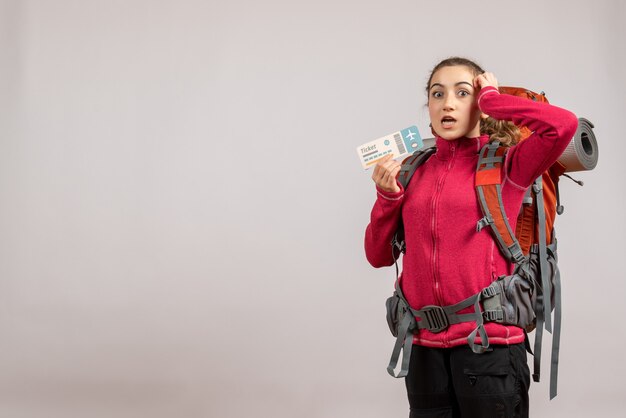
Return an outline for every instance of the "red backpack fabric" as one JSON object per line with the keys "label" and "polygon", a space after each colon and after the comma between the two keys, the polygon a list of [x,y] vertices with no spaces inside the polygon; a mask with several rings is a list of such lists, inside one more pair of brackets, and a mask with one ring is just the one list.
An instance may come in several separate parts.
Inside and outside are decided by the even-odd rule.
{"label": "red backpack fabric", "polygon": [[[565,171],[565,166],[557,161],[542,176],[544,200],[544,209],[546,220],[546,244],[551,244],[553,229],[557,212],[558,200],[558,186],[559,178]],[[530,205],[524,205],[518,216],[515,234],[519,242],[524,255],[528,255],[531,246],[539,242],[537,227],[537,220],[535,214],[535,207],[536,203],[535,201]],[[544,93],[536,93],[527,89],[519,87],[499,87],[500,93],[523,97],[535,101],[549,103]],[[521,141],[525,140],[532,133],[526,126],[519,126],[522,135]]]}

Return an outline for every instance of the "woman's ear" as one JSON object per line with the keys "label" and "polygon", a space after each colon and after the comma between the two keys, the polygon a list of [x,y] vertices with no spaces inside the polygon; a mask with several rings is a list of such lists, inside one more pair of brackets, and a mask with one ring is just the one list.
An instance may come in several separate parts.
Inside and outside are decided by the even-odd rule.
{"label": "woman's ear", "polygon": [[486,113],[481,113],[480,118],[484,120],[485,119],[489,118],[489,115],[485,114]]}

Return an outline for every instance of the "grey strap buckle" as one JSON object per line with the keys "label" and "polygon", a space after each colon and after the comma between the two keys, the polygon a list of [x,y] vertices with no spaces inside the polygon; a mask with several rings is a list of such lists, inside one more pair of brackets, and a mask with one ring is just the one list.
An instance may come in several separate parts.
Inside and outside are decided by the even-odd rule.
{"label": "grey strap buckle", "polygon": [[483,312],[483,317],[485,321],[492,322],[499,322],[503,321],[504,318],[504,314],[502,310],[488,310]]}
{"label": "grey strap buckle", "polygon": [[484,299],[492,297],[500,293],[500,288],[496,285],[491,285],[481,290],[482,298]]}
{"label": "grey strap buckle", "polygon": [[510,253],[511,257],[511,261],[512,261],[517,264],[521,264],[527,261],[528,258],[524,255],[520,246],[519,242],[516,240],[515,241],[508,249]]}
{"label": "grey strap buckle", "polygon": [[489,216],[485,216],[478,221],[476,231],[480,232],[484,227],[493,225],[494,223],[493,218]]}
{"label": "grey strap buckle", "polygon": [[444,310],[441,306],[429,305],[424,307],[418,311],[420,319],[421,319],[418,323],[418,327],[421,329],[427,329],[431,332],[436,333],[440,332],[446,329],[449,324],[447,316]]}
{"label": "grey strap buckle", "polygon": [[394,236],[391,243],[392,247],[398,250],[402,253],[404,254],[406,251],[406,244],[404,240],[400,242],[397,238],[397,235],[394,235]]}
{"label": "grey strap buckle", "polygon": [[524,196],[523,201],[523,205],[532,205],[533,201],[533,198],[531,194],[531,188],[528,188]]}

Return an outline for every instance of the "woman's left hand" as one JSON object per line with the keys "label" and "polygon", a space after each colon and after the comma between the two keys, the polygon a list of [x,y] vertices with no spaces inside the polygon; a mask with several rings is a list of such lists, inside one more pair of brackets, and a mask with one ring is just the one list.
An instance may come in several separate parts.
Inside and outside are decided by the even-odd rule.
{"label": "woman's left hand", "polygon": [[498,88],[498,83],[497,79],[493,73],[489,72],[484,73],[479,75],[475,77],[473,81],[474,87],[479,90],[483,88],[492,86],[493,87]]}

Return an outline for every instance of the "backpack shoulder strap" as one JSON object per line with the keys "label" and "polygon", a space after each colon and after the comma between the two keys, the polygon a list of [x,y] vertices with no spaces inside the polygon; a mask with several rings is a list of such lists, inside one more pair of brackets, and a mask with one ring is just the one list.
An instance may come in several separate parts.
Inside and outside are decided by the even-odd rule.
{"label": "backpack shoulder strap", "polygon": [[484,216],[477,222],[477,232],[486,226],[490,226],[492,234],[504,256],[511,262],[518,264],[526,260],[519,243],[507,219],[502,199],[501,188],[502,179],[501,173],[507,148],[496,141],[487,144],[480,150],[475,180],[475,185],[480,206]]}
{"label": "backpack shoulder strap", "polygon": [[417,169],[430,158],[430,156],[436,152],[436,148],[435,146],[419,150],[414,153],[403,161],[400,171],[398,175],[398,182],[402,185],[405,190],[408,185],[410,180]]}
{"label": "backpack shoulder strap", "polygon": [[[400,171],[397,178],[399,183],[406,189],[415,171],[429,159],[436,151],[436,146],[423,149],[417,151],[403,161]],[[397,230],[392,239],[391,245],[392,247],[392,253],[396,270],[396,275],[398,278],[399,270],[397,261],[401,253],[405,253],[404,228],[402,218],[400,218]]]}

